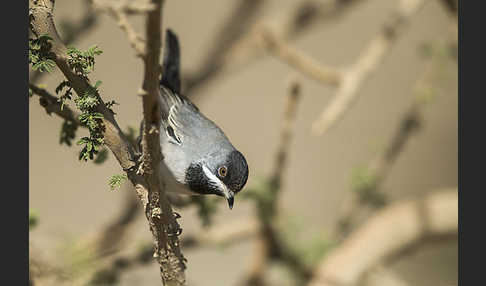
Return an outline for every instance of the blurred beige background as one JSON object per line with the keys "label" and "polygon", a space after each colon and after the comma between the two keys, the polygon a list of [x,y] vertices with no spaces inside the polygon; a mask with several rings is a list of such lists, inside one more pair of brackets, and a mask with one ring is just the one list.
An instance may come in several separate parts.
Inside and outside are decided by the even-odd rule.
{"label": "blurred beige background", "polygon": [[[349,195],[351,173],[354,168],[366,164],[387,143],[413,99],[412,87],[424,71],[425,63],[418,49],[425,42],[446,41],[450,19],[439,1],[429,0],[413,18],[378,70],[360,89],[359,98],[342,120],[323,136],[315,137],[310,134],[310,126],[334,94],[333,90],[301,75],[302,95],[298,109],[295,135],[292,141],[282,196],[282,206],[289,214],[299,215],[309,233],[330,229],[336,221],[341,205]],[[40,223],[30,234],[31,247],[45,258],[56,260],[62,253],[60,245],[77,238],[96,232],[116,214],[127,190],[111,191],[107,183],[109,176],[123,172],[112,156],[101,166],[78,161],[79,146],[68,147],[59,145],[59,134],[62,121],[55,116],[47,116],[34,96],[30,101],[30,129],[29,168],[30,182],[29,207],[38,211]],[[238,72],[227,75],[200,90],[195,102],[206,115],[216,121],[246,157],[250,167],[250,186],[259,175],[268,174],[272,167],[286,93],[286,79],[297,72],[272,56],[265,56]],[[457,65],[450,63],[445,66],[446,80],[441,82],[441,93],[425,110],[423,128],[410,139],[383,186],[393,199],[403,198],[458,185],[457,148]],[[124,34],[106,14],[100,14],[100,21],[96,28],[74,43],[83,49],[97,43],[104,53],[98,57],[92,78],[103,81],[100,91],[105,100],[115,100],[121,104],[115,107],[118,122],[125,131],[128,126],[138,127],[141,116],[141,100],[135,95],[142,82],[142,61],[136,58]],[[365,0],[336,20],[316,25],[291,44],[323,63],[340,66],[351,63],[397,5],[398,0]],[[181,45],[183,71],[194,69],[202,60],[219,26],[232,9],[237,1],[182,1],[166,0],[163,20],[164,28],[170,27],[178,34]],[[195,285],[234,285],[249,268],[252,240],[223,249],[200,249],[183,252],[188,260],[187,280]],[[457,240],[426,246],[392,267],[411,285],[457,285]],[[160,285],[158,265],[154,263],[148,267],[131,270],[123,274],[120,285]],[[252,213],[250,204],[236,198],[235,208],[228,212],[225,202],[221,203],[216,222],[228,222],[247,217]],[[83,6],[81,1],[56,1],[56,21],[80,18]],[[183,235],[199,230],[201,225],[193,210],[182,210]],[[298,1],[273,0],[266,3],[261,15],[268,18]],[[151,236],[143,216],[139,214],[133,244],[150,240]],[[53,75],[43,77],[41,82],[52,92],[62,77],[57,70]],[[141,32],[143,20],[134,18],[134,26]],[[78,130],[78,138],[85,134],[87,130]]]}

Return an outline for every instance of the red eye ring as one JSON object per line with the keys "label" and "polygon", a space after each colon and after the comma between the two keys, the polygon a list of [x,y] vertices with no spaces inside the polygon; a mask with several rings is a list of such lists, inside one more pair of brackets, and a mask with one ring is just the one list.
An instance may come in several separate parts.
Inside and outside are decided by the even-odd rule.
{"label": "red eye ring", "polygon": [[226,166],[223,166],[218,169],[218,173],[221,177],[225,177],[227,174],[227,170]]}

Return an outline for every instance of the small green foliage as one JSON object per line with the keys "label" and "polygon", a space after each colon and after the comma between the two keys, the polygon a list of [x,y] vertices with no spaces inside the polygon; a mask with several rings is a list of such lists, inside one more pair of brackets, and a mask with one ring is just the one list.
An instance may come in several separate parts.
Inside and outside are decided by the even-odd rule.
{"label": "small green foliage", "polygon": [[103,138],[82,137],[77,143],[79,145],[85,145],[81,151],[79,155],[79,160],[85,160],[83,161],[93,160],[94,156],[95,155],[100,151],[100,147],[104,142]]}
{"label": "small green foliage", "polygon": [[76,74],[86,77],[86,75],[90,73],[94,68],[95,60],[95,56],[100,54],[103,52],[95,45],[84,51],[80,50],[74,47],[68,47],[67,53],[68,55],[68,63]]}
{"label": "small green foliage", "polygon": [[115,175],[114,175],[110,178],[108,183],[112,191],[113,190],[114,190],[121,187],[121,185],[123,182],[123,181],[127,180],[127,176],[125,174],[121,175],[117,174]]}
{"label": "small green foliage", "polygon": [[66,101],[67,100],[71,100],[72,98],[72,89],[71,85],[69,81],[63,81],[56,87],[55,91],[57,95],[58,94],[65,88],[66,88],[66,91],[59,97],[58,101],[61,102],[61,106],[60,108],[62,111]]}
{"label": "small green foliage", "polygon": [[353,190],[361,191],[362,190],[375,188],[377,179],[374,173],[369,168],[365,167],[357,167],[352,171],[352,175],[351,180]]}
{"label": "small green foliage", "polygon": [[60,137],[60,144],[67,144],[65,145],[70,146],[72,145],[72,141],[75,137],[76,131],[78,127],[77,124],[76,124],[69,120],[65,120],[62,125]]}
{"label": "small green foliage", "polygon": [[353,170],[351,181],[353,191],[357,192],[360,200],[363,203],[368,204],[374,207],[381,207],[386,203],[386,199],[385,195],[378,190],[378,178],[374,171],[369,168],[363,167],[358,167]]}
{"label": "small green foliage", "polygon": [[211,225],[214,214],[216,213],[218,200],[214,200],[218,198],[207,197],[201,196],[192,196],[191,199],[191,203],[196,205],[198,209],[198,214],[200,218],[202,220],[202,224],[205,228]]}
{"label": "small green foliage", "polygon": [[32,97],[34,93],[32,89],[29,87],[29,97]]}
{"label": "small green foliage", "polygon": [[101,84],[101,81],[97,81],[95,85],[90,87],[84,92],[82,96],[78,96],[75,100],[76,105],[82,112],[79,116],[80,123],[88,128],[90,135],[89,137],[85,137],[78,141],[78,145],[86,144],[80,153],[79,159],[85,161],[93,159],[96,154],[100,151],[102,143],[104,145],[103,134],[103,123],[102,125],[103,114],[95,111],[96,106],[100,103],[98,89]]}
{"label": "small green foliage", "polygon": [[103,148],[97,155],[94,161],[92,161],[96,164],[100,164],[104,163],[107,160],[109,152],[108,151],[106,148]]}
{"label": "small green foliage", "polygon": [[280,217],[278,224],[278,229],[282,231],[280,233],[285,247],[291,252],[295,254],[300,260],[304,264],[310,269],[314,269],[317,263],[336,245],[335,241],[331,239],[329,234],[325,231],[309,231],[306,221],[303,217],[294,215],[285,214]]}
{"label": "small green foliage", "polygon": [[70,277],[81,277],[81,275],[92,272],[100,267],[99,260],[96,249],[92,244],[82,240],[74,236],[65,238],[57,247],[56,252],[60,254],[58,257],[60,263],[64,266],[63,271]]}
{"label": "small green foliage", "polygon": [[53,39],[47,35],[41,35],[40,37],[34,38],[29,39],[29,47],[28,54],[29,64],[31,64],[33,70],[37,70],[41,72],[48,71],[46,72],[51,72],[55,66],[54,60],[55,58],[54,54],[50,51],[52,46],[49,41]]}
{"label": "small green foliage", "polygon": [[99,127],[98,126],[99,122],[98,123],[97,119],[102,119],[103,117],[104,116],[100,113],[96,112],[85,112],[85,113],[80,114],[78,118],[82,124],[88,127],[88,129],[93,130],[94,130]]}
{"label": "small green foliage", "polygon": [[416,98],[417,102],[423,104],[427,104],[432,102],[437,98],[439,94],[439,90],[436,88],[432,86],[420,86],[415,90],[416,94]]}
{"label": "small green foliage", "polygon": [[329,251],[336,246],[337,243],[328,238],[328,236],[324,233],[317,233],[311,236],[305,243],[301,245],[301,252],[303,262],[307,265],[312,269],[316,266]]}
{"label": "small green foliage", "polygon": [[29,212],[29,231],[31,230],[38,225],[39,219],[37,211],[30,209]]}

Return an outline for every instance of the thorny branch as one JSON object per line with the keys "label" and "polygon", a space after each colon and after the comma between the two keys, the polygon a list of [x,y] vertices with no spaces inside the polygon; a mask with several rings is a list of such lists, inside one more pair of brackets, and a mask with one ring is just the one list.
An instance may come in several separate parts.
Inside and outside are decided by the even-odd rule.
{"label": "thorny branch", "polygon": [[[142,161],[140,166],[135,158],[133,147],[123,133],[114,118],[114,114],[107,108],[101,99],[96,111],[104,115],[102,121],[104,128],[103,132],[105,144],[113,153],[135,188],[144,208],[154,238],[155,248],[155,256],[159,262],[162,280],[165,285],[185,285],[184,270],[184,260],[179,248],[177,234],[180,228],[176,221],[171,208],[165,196],[164,187],[158,178],[158,163],[161,157],[157,126],[160,121],[157,102],[158,90],[159,62],[161,43],[161,23],[162,1],[154,1],[155,9],[148,12],[146,26],[147,42],[144,59],[145,65],[145,75],[142,94],[145,125],[142,141]],[[91,86],[89,80],[74,73],[67,61],[66,49],[56,30],[53,20],[54,1],[43,0],[29,0],[29,14],[32,32],[36,35],[48,34],[53,40],[51,50],[55,58],[56,65],[70,82],[72,87],[79,96]]]}
{"label": "thorny branch", "polygon": [[106,11],[116,20],[118,25],[126,35],[132,47],[136,51],[136,55],[143,58],[145,54],[145,42],[139,34],[135,30],[129,22],[127,16],[128,14],[141,13],[147,12],[154,11],[155,7],[152,3],[141,3],[137,4],[130,2],[124,1],[112,2],[114,1],[89,0],[93,5],[97,9]]}
{"label": "thorny branch", "polygon": [[[66,21],[60,21],[61,28],[64,27],[63,40],[66,46],[70,45],[72,43],[77,39],[81,37],[86,33],[90,31],[95,27],[98,22],[98,18],[96,14],[91,8],[91,5],[89,5],[87,0],[83,1],[85,4],[85,10],[84,14],[79,21],[73,23]],[[29,72],[29,83],[37,83],[44,74],[40,72],[36,71]]]}
{"label": "thorny branch", "polygon": [[148,12],[146,20],[146,36],[147,42],[145,46],[144,59],[145,64],[143,85],[140,94],[142,96],[144,121],[141,140],[142,160],[138,173],[144,176],[149,187],[147,197],[140,198],[144,201],[145,210],[155,242],[155,256],[159,262],[163,282],[168,285],[184,285],[185,281],[184,268],[185,270],[184,258],[180,252],[178,236],[181,230],[170,205],[165,195],[165,184],[159,180],[159,163],[162,159],[159,138],[159,128],[161,121],[161,114],[158,102],[159,92],[159,66],[161,43],[161,24],[162,20],[161,13],[163,1],[152,1],[156,6],[155,10]]}

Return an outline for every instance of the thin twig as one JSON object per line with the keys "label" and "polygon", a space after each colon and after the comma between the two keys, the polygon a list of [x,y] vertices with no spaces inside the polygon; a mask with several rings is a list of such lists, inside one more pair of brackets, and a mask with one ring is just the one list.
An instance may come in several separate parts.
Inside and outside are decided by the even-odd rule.
{"label": "thin twig", "polygon": [[336,69],[318,64],[317,61],[311,58],[304,53],[286,44],[274,33],[269,29],[262,28],[262,35],[268,50],[288,64],[311,78],[315,79],[321,83],[333,86],[339,86],[342,77],[340,72]]}
{"label": "thin twig", "polygon": [[140,204],[134,195],[128,192],[131,186],[127,186],[124,192],[125,199],[120,211],[113,219],[101,232],[95,244],[96,246],[96,253],[98,258],[110,255],[119,251],[123,247],[125,242],[130,238],[129,231],[139,213],[140,208]]}
{"label": "thin twig", "polygon": [[64,105],[61,111],[61,104],[59,101],[58,97],[51,95],[48,91],[33,84],[29,83],[29,87],[33,93],[39,96],[40,105],[44,107],[46,111],[49,115],[53,113],[64,119],[72,122],[76,127],[80,126],[79,114],[68,107],[68,106]]}
{"label": "thin twig", "polygon": [[412,17],[425,1],[421,0],[401,0],[397,9],[391,16],[390,20],[386,22],[379,32],[370,42],[360,55],[354,64],[345,69],[341,83],[336,94],[329,105],[326,107],[318,118],[312,125],[312,134],[318,136],[323,134],[336,122],[341,118],[355,100],[359,94],[359,89],[367,78],[369,78],[376,70],[385,57],[390,51],[392,44],[396,42],[399,34],[410,21]]}
{"label": "thin twig", "polygon": [[[181,241],[181,245],[184,250],[192,248],[197,248],[218,247],[231,245],[250,238],[256,236],[258,232],[258,223],[255,219],[243,220],[222,225],[217,225],[213,226],[209,229],[193,234],[185,234]],[[146,243],[147,246],[141,248],[135,253],[128,255],[118,256],[111,259],[96,271],[91,280],[91,284],[97,285],[107,283],[107,281],[116,282],[124,271],[150,263],[153,252],[150,243]]]}
{"label": "thin twig", "polygon": [[416,101],[407,111],[400,122],[396,131],[389,144],[384,151],[378,154],[370,163],[367,169],[367,175],[371,176],[372,181],[362,186],[358,186],[353,190],[352,197],[345,206],[339,222],[339,237],[345,237],[351,229],[355,226],[360,215],[369,207],[377,208],[382,206],[386,203],[385,196],[381,190],[381,186],[391,169],[393,164],[402,152],[406,144],[412,136],[417,131],[420,124],[422,109],[422,104]]}
{"label": "thin twig", "polygon": [[[95,8],[101,10],[105,11],[116,20],[117,24],[126,35],[128,40],[132,47],[136,52],[137,57],[143,57],[145,52],[145,41],[135,30],[128,20],[127,14],[135,11],[134,8],[138,7],[140,13],[154,11],[154,6],[151,2],[147,7],[143,6],[139,7],[137,4],[131,3],[112,2],[108,3],[106,1],[94,0],[90,0]],[[146,8],[150,6],[150,10]]]}
{"label": "thin twig", "polygon": [[310,277],[310,271],[300,262],[299,258],[284,245],[282,240],[276,227],[276,219],[278,212],[279,193],[282,187],[282,177],[288,161],[288,152],[295,120],[296,110],[301,88],[299,81],[292,81],[289,87],[289,96],[287,100],[283,118],[279,145],[277,149],[273,173],[270,180],[268,192],[270,192],[271,199],[257,199],[257,213],[260,223],[258,235],[255,246],[256,247],[249,272],[246,276],[245,280],[242,284],[251,285],[264,285],[264,273],[270,260],[274,259],[279,260],[287,264],[296,274],[305,279]]}

